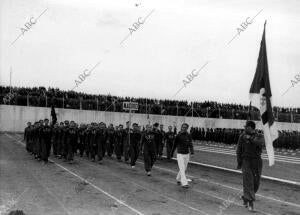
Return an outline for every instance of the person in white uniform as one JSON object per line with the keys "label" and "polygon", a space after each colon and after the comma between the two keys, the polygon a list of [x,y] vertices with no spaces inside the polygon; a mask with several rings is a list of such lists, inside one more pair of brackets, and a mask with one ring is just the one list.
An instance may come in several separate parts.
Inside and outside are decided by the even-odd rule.
{"label": "person in white uniform", "polygon": [[183,123],[181,127],[181,131],[178,134],[175,139],[173,148],[172,153],[173,154],[177,147],[177,159],[179,170],[179,171],[176,178],[177,182],[177,184],[182,186],[184,188],[189,188],[188,184],[191,180],[187,178],[185,173],[187,168],[190,157],[190,154],[194,154],[193,146],[192,141],[191,135],[187,131],[189,126],[187,123]]}

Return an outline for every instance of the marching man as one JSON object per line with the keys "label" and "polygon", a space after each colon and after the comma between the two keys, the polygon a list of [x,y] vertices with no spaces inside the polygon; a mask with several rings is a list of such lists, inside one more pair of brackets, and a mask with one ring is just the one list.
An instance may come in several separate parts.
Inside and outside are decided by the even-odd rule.
{"label": "marching man", "polygon": [[144,160],[144,164],[145,170],[148,176],[151,176],[151,170],[156,160],[157,150],[156,145],[155,134],[153,130],[151,125],[146,125],[146,131],[143,135],[141,143],[142,141]]}
{"label": "marching man", "polygon": [[177,147],[177,159],[179,170],[179,171],[176,178],[177,182],[177,184],[182,186],[184,188],[188,188],[188,184],[191,180],[186,178],[185,172],[190,158],[190,154],[194,154],[193,146],[192,141],[191,135],[187,132],[189,126],[187,123],[183,123],[181,127],[181,130],[176,137],[174,143],[174,144],[172,152],[173,155],[175,150]]}
{"label": "marching man", "polygon": [[261,155],[264,142],[263,136],[255,131],[256,125],[254,121],[247,121],[245,127],[245,131],[241,134],[239,138],[236,152],[237,154],[237,169],[242,169],[243,181],[243,195],[242,197],[244,205],[249,211],[253,212],[254,210],[255,193],[257,192],[259,188],[262,169],[262,162]]}

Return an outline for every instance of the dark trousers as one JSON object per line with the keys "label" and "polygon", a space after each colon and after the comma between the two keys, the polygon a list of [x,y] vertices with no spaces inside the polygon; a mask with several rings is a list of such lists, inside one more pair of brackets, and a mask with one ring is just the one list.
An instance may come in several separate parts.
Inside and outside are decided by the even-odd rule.
{"label": "dark trousers", "polygon": [[39,158],[41,158],[41,156],[42,152],[41,154],[42,149],[41,145],[41,141],[42,140],[38,139],[35,144],[36,148],[36,156]]}
{"label": "dark trousers", "polygon": [[158,147],[158,155],[161,157],[163,154],[164,142],[159,142]]}
{"label": "dark trousers", "polygon": [[26,148],[27,152],[30,152],[29,146],[29,142],[30,141],[26,140]]}
{"label": "dark trousers", "polygon": [[62,144],[61,140],[57,140],[55,144],[56,144],[57,155],[62,155]]}
{"label": "dark trousers", "polygon": [[89,152],[91,157],[91,159],[95,159],[95,158],[97,151],[97,145],[95,144],[91,144],[89,148]]}
{"label": "dark trousers", "polygon": [[255,194],[258,190],[259,188],[261,175],[262,169],[262,160],[260,159],[256,159],[244,158],[242,162],[242,166],[243,186],[243,196],[246,201],[255,201]]}
{"label": "dark trousers", "polygon": [[58,140],[54,139],[53,144],[53,153],[54,155],[58,155],[59,154],[58,147]]}
{"label": "dark trousers", "polygon": [[88,158],[90,154],[90,148],[88,143],[85,143],[84,146],[85,153]]}
{"label": "dark trousers", "polygon": [[129,147],[128,143],[124,143],[123,145],[124,159],[126,161],[130,160],[129,159]]}
{"label": "dark trousers", "polygon": [[164,147],[164,142],[163,141],[159,143],[158,154],[160,157],[163,155]]}
{"label": "dark trousers", "polygon": [[38,154],[39,146],[39,142],[36,138],[33,143],[33,152],[37,157]]}
{"label": "dark trousers", "polygon": [[110,158],[112,156],[114,148],[113,143],[114,142],[108,141],[106,144],[106,148],[105,146],[107,154]]}
{"label": "dark trousers", "polygon": [[152,171],[151,170],[154,164],[156,155],[155,156],[155,152],[148,151],[144,151],[144,167],[146,172]]}
{"label": "dark trousers", "polygon": [[172,154],[173,142],[167,142],[166,145],[167,155],[167,159],[170,159],[174,156]]}
{"label": "dark trousers", "polygon": [[105,145],[102,143],[98,143],[97,148],[97,153],[98,161],[101,161],[103,158],[105,154]]}
{"label": "dark trousers", "polygon": [[67,144],[67,160],[72,161],[74,157],[74,147],[72,142],[71,142]]}
{"label": "dark trousers", "polygon": [[159,154],[160,144],[157,140],[156,145],[156,154],[158,157]]}
{"label": "dark trousers", "polygon": [[26,143],[26,148],[28,152],[33,152],[33,141],[32,140],[28,140]]}
{"label": "dark trousers", "polygon": [[76,154],[78,149],[78,145],[77,141],[73,143],[72,144],[73,153]]}
{"label": "dark trousers", "polygon": [[41,156],[42,160],[46,162],[48,161],[48,157],[50,156],[51,144],[50,140],[46,141],[47,140],[42,140],[41,143]]}
{"label": "dark trousers", "polygon": [[136,145],[132,145],[131,147],[130,145],[130,150],[131,166],[135,166],[135,164],[138,158],[139,154],[139,147]]}
{"label": "dark trousers", "polygon": [[84,150],[85,147],[83,143],[79,143],[78,146],[79,151],[81,158],[83,156]]}
{"label": "dark trousers", "polygon": [[121,143],[116,143],[115,148],[114,148],[117,159],[120,160],[122,156],[123,150],[123,144]]}
{"label": "dark trousers", "polygon": [[62,156],[65,158],[67,158],[68,150],[68,146],[65,140],[64,142],[63,140],[62,145]]}

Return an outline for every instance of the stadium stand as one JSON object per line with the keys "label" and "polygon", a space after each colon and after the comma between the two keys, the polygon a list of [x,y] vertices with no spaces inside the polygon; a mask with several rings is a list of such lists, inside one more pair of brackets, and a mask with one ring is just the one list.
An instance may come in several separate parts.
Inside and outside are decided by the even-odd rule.
{"label": "stadium stand", "polygon": [[[108,95],[95,95],[72,91],[64,91],[57,88],[33,87],[34,88],[16,87],[0,86],[0,104],[8,104],[26,106],[30,106],[49,107],[53,105],[58,108],[65,108],[89,110],[109,111],[118,112],[123,112],[122,103],[125,101],[139,102],[139,110],[135,113],[145,113],[150,114],[188,116],[230,119],[247,119],[249,115],[249,106],[238,104],[228,104],[211,101],[196,102],[192,102],[173,100],[160,100],[149,98],[137,98],[123,97]],[[300,108],[291,108],[273,107],[274,114],[276,121],[283,122],[291,122],[300,123]],[[260,120],[259,110],[253,107],[251,107],[250,113],[253,120]]]}

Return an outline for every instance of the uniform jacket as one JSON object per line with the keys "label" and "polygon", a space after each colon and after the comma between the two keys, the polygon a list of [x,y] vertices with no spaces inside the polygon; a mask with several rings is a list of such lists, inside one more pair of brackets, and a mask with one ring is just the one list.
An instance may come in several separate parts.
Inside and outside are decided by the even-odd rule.
{"label": "uniform jacket", "polygon": [[156,150],[157,150],[156,148],[155,135],[153,131],[149,131],[151,132],[147,132],[143,135],[142,140],[143,149],[144,153],[147,152],[151,152],[156,154]]}
{"label": "uniform jacket", "polygon": [[244,132],[240,136],[238,142],[237,151],[236,149],[237,158],[238,168],[240,168],[242,164],[242,160],[245,158],[254,159],[260,159],[261,157],[262,149],[264,142],[263,136],[260,134],[255,133],[249,134],[248,134]]}
{"label": "uniform jacket", "polygon": [[192,154],[194,153],[192,141],[191,135],[187,132],[179,132],[175,139],[174,144],[173,150],[172,151],[172,155],[177,147],[177,153],[182,154],[187,154],[191,153]]}
{"label": "uniform jacket", "polygon": [[138,131],[132,131],[134,132],[130,133],[130,146],[135,147],[139,146],[141,141],[141,133]]}
{"label": "uniform jacket", "polygon": [[52,129],[48,124],[47,126],[43,126],[41,130],[41,136],[43,141],[47,142],[51,142],[52,130]]}
{"label": "uniform jacket", "polygon": [[78,133],[76,128],[71,127],[68,129],[67,138],[67,144],[72,145],[76,145],[77,143],[78,137]]}
{"label": "uniform jacket", "polygon": [[175,135],[174,132],[170,131],[172,132],[167,132],[165,136],[166,142],[169,143],[173,143],[175,139]]}

